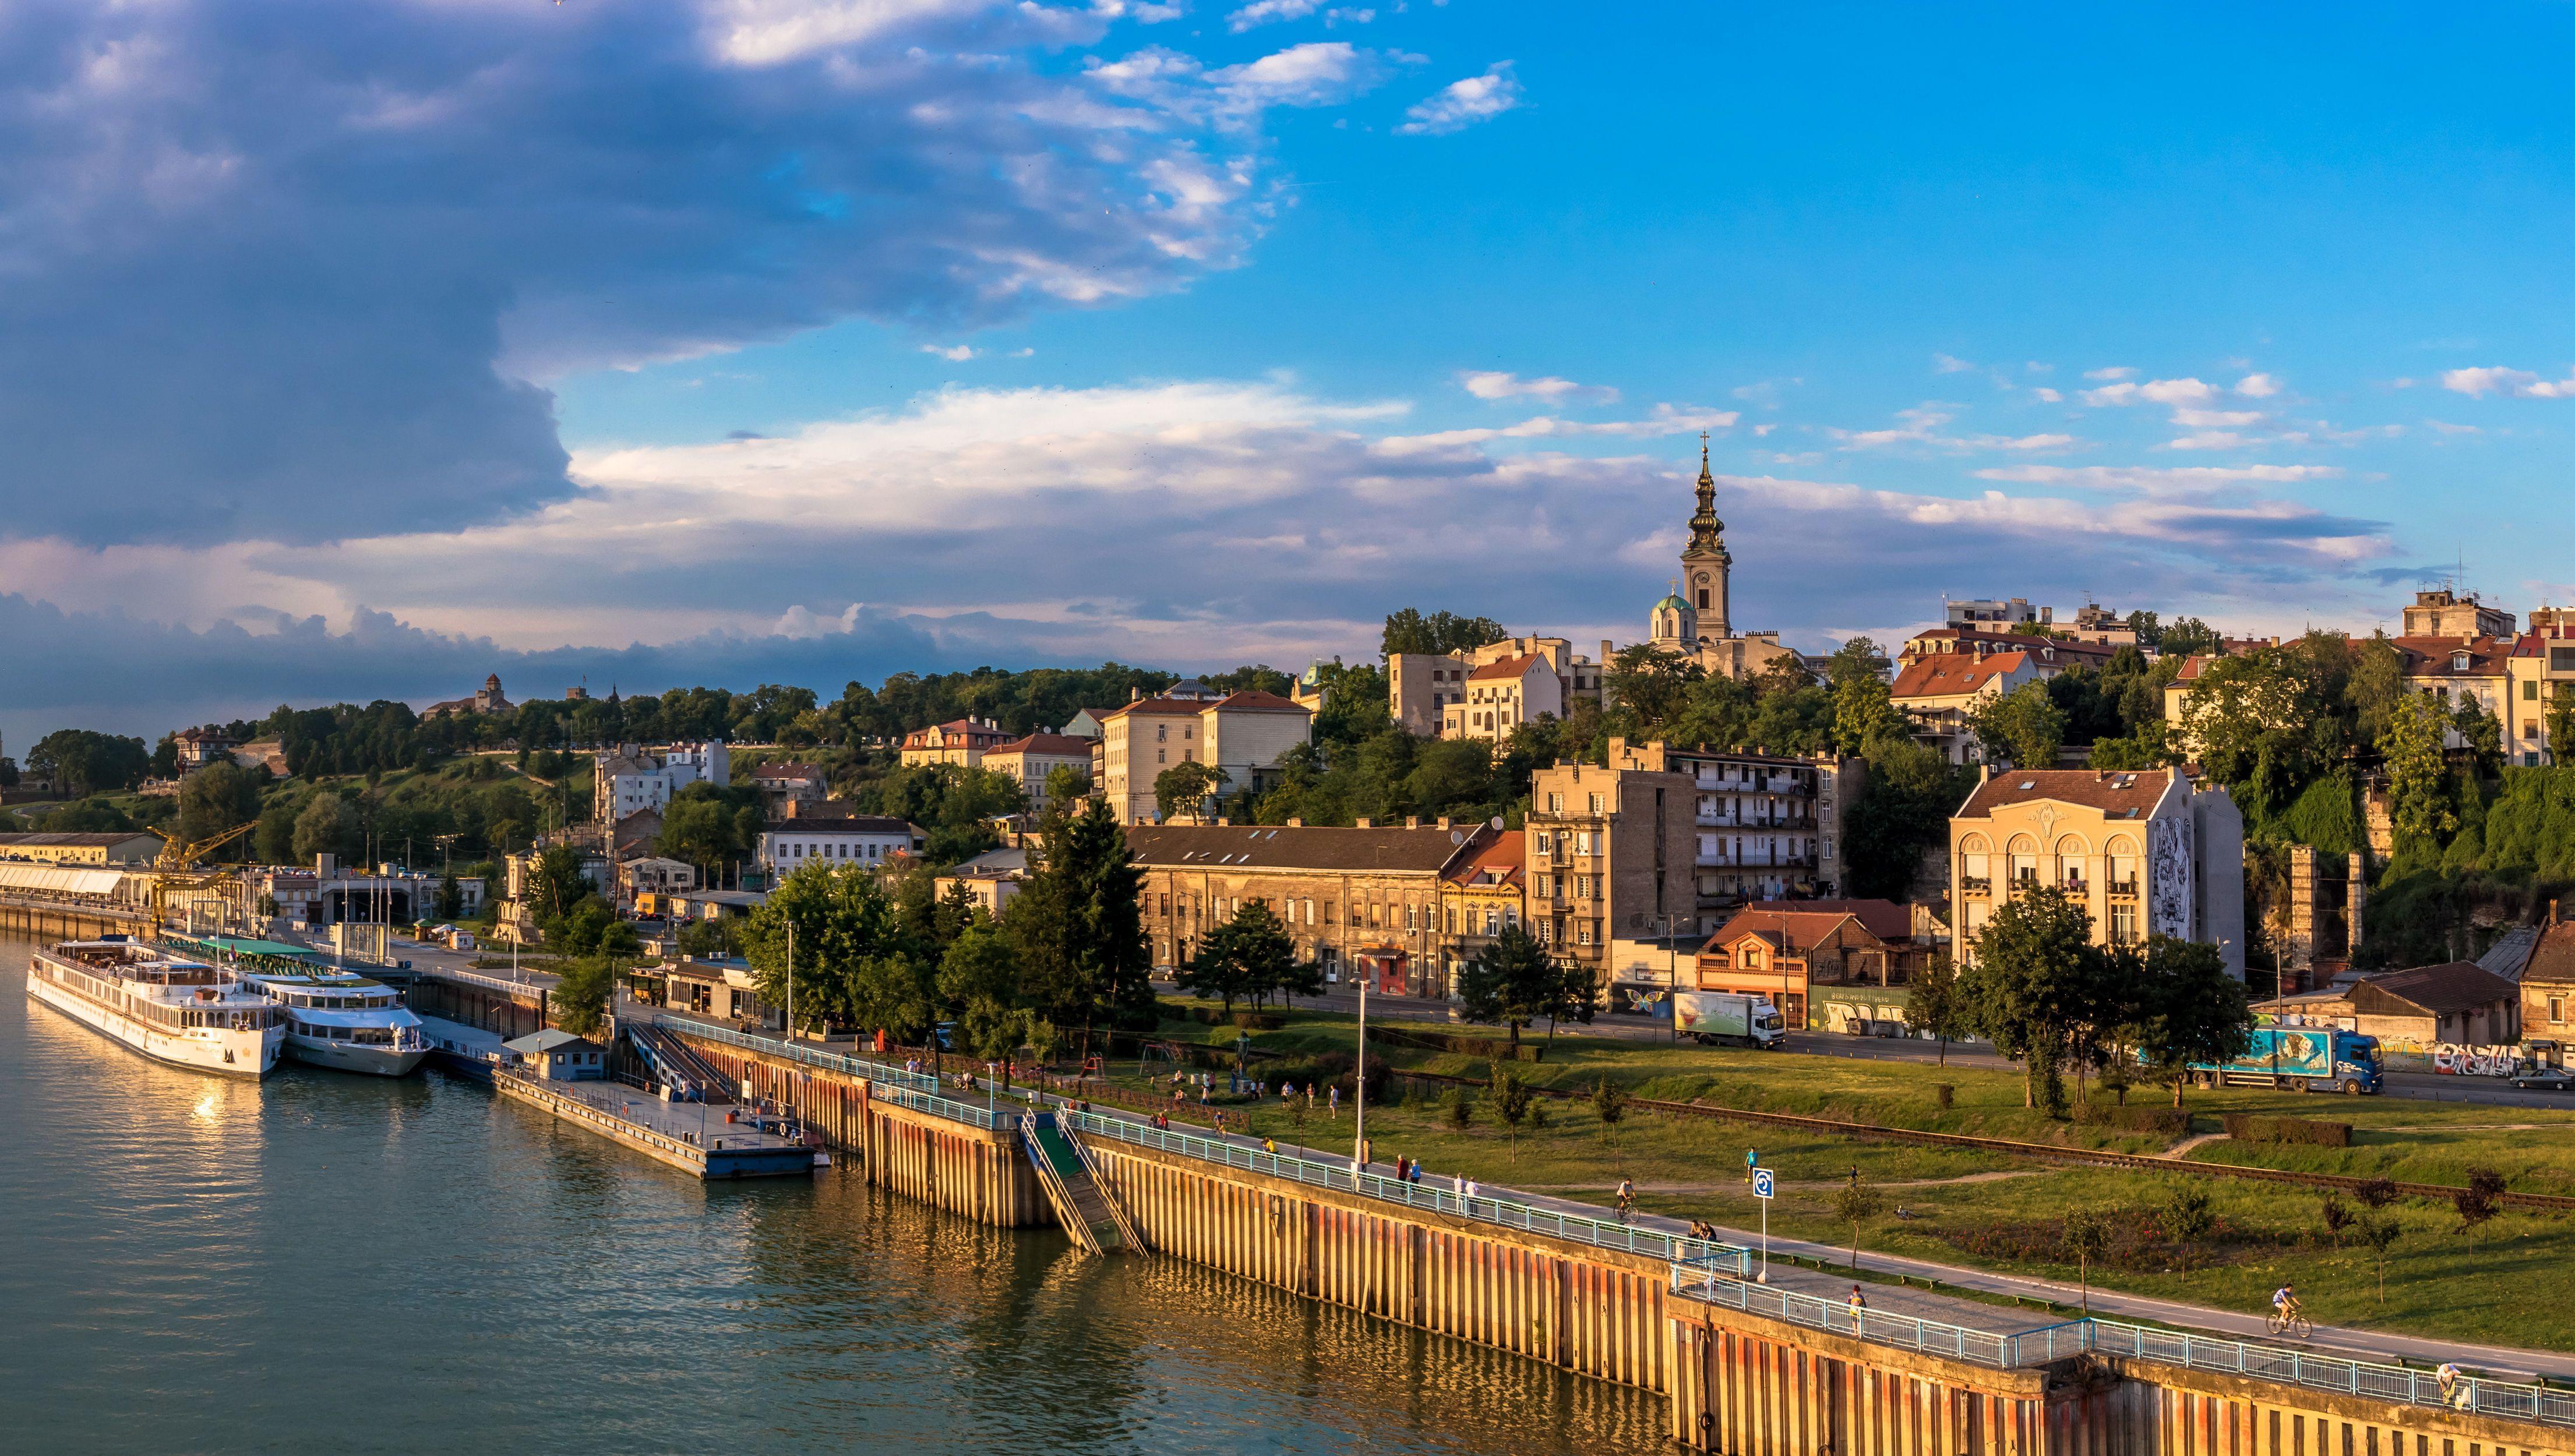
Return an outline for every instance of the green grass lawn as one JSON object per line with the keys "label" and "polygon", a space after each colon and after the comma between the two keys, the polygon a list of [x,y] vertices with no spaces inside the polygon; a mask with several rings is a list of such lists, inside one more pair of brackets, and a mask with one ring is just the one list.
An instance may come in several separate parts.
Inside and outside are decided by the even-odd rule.
{"label": "green grass lawn", "polygon": [[[1862,1232],[1863,1247],[1952,1263],[2075,1279],[2061,1246],[2061,1219],[2078,1206],[2113,1210],[2123,1244],[2092,1276],[2097,1286],[2253,1312],[2284,1279],[2297,1281],[2318,1321],[2539,1348],[2575,1346],[2575,1218],[2510,1212],[2464,1234],[2449,1207],[2401,1200],[2389,1210],[2405,1230],[2389,1252],[2384,1305],[2371,1252],[2325,1231],[2321,1191],[2190,1175],[2065,1166],[2013,1156],[1631,1110],[1616,1130],[1603,1128],[1587,1101],[1544,1103],[1549,1126],[1510,1136],[1479,1096],[1465,1132],[1448,1125],[1445,1094],[1418,1082],[1368,1116],[1376,1156],[1414,1156],[1430,1170],[1605,1203],[1620,1176],[1635,1178],[1647,1209],[1742,1228],[1757,1227],[1759,1212],[1742,1178],[1747,1147],[1781,1180],[1770,1214],[1773,1233],[1846,1244],[1851,1230],[1833,1219],[1828,1200],[1854,1169],[1883,1192],[1887,1209]],[[1992,1070],[1560,1037],[1544,1062],[1519,1067],[1540,1083],[1581,1090],[1608,1076],[1640,1095],[1938,1130],[2155,1153],[2163,1138],[2053,1120],[2022,1108],[2019,1076]],[[2190,1090],[2187,1105],[2196,1114],[2236,1111],[2326,1117],[2355,1125],[2352,1148],[2204,1143],[2191,1157],[2420,1182],[2461,1183],[2469,1166],[2495,1166],[2519,1190],[2575,1193],[2575,1114],[2376,1097],[2317,1097],[2252,1089]],[[1354,1018],[1299,1014],[1287,1028],[1253,1033],[1253,1044],[1300,1059],[1353,1048]],[[1324,1148],[1349,1145],[1350,1112],[1293,1119],[1275,1102],[1250,1111],[1254,1131]],[[1482,1077],[1487,1065],[1477,1057],[1371,1043],[1369,1055],[1406,1068]],[[2186,1247],[2164,1234],[2175,1193],[2204,1192],[2218,1224],[2211,1235]],[[1231,1047],[1236,1029],[1175,1020],[1167,1036]],[[1954,1086],[1953,1107],[1938,1108],[1932,1083]],[[1134,1084],[1133,1060],[1112,1065],[1113,1079]],[[2137,1088],[2131,1100],[2169,1099],[2168,1090]]]}

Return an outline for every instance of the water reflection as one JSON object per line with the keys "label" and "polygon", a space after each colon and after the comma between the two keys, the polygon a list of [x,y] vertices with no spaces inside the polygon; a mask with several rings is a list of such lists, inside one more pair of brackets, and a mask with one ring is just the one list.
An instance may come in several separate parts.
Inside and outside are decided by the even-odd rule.
{"label": "water reflection", "polygon": [[13,1450],[431,1451],[486,1445],[663,1451],[1009,1450],[1015,1452],[1642,1452],[1661,1449],[1660,1401],[1165,1259],[1083,1259],[1057,1233],[993,1231],[880,1192],[840,1168],[805,1182],[706,1186],[472,1085],[433,1075],[394,1081],[288,1067],[264,1084],[213,1080],[153,1065],[23,996],[24,942],[0,941],[0,1090],[15,1110],[0,1145],[0,1426]]}

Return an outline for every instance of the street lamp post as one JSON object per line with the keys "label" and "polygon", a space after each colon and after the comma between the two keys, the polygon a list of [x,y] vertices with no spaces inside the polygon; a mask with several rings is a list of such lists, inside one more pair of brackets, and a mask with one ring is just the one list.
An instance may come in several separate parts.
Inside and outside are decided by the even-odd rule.
{"label": "street lamp post", "polygon": [[1364,1128],[1365,1064],[1365,1019],[1368,979],[1363,973],[1360,979],[1358,1005],[1358,1029],[1354,1097],[1355,1120],[1354,1139],[1354,1172],[1363,1171],[1369,1162]]}

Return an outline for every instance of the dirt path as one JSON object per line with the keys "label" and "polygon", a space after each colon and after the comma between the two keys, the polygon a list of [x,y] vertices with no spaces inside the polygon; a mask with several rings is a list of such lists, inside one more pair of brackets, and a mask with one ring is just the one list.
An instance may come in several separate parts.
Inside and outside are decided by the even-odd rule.
{"label": "dirt path", "polygon": [[2223,1131],[2190,1136],[2155,1156],[2166,1159],[2179,1160],[2185,1158],[2190,1151],[2211,1142],[2229,1139],[2231,1135]]}
{"label": "dirt path", "polygon": [[[1869,1184],[1874,1188],[1893,1189],[1975,1184],[2041,1175],[2054,1169],[2017,1169],[1986,1171],[1944,1178],[1880,1181]],[[1748,1189],[1741,1179],[1718,1183],[1689,1183],[1638,1181],[1634,1186],[1639,1194],[1707,1194]],[[1583,1183],[1575,1184],[1517,1184],[1526,1190],[1554,1193],[1606,1192],[1614,1189],[1615,1183]],[[1829,1187],[1841,1182],[1837,1178],[1797,1183],[1779,1179],[1780,1188]]]}

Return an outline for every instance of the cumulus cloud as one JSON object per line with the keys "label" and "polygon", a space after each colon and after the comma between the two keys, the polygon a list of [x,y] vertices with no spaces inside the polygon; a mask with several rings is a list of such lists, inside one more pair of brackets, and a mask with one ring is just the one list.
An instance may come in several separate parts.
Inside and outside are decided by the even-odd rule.
{"label": "cumulus cloud", "polygon": [[1619,397],[1614,387],[1584,386],[1553,375],[1528,380],[1508,372],[1461,372],[1457,378],[1462,388],[1478,399],[1495,401],[1526,397],[1542,399],[1550,403],[1571,399],[1613,402]]}
{"label": "cumulus cloud", "polygon": [[2249,398],[2269,398],[2279,393],[2281,387],[2275,377],[2264,373],[2247,374],[2234,386],[2236,394]]}
{"label": "cumulus cloud", "polygon": [[2494,394],[2512,398],[2549,399],[2575,397],[2575,374],[2564,380],[2550,381],[2530,372],[2502,367],[2478,367],[2445,371],[2441,377],[2442,388],[2473,398]]}
{"label": "cumulus cloud", "polygon": [[1228,19],[1229,29],[1239,33],[1267,24],[1303,18],[1321,9],[1321,0],[1256,0],[1232,12]]}
{"label": "cumulus cloud", "polygon": [[2124,406],[2145,403],[2179,406],[2203,404],[2216,399],[2220,392],[2216,387],[2194,378],[2180,378],[2139,383],[2126,381],[2083,392],[2081,397],[2086,404],[2097,406]]}
{"label": "cumulus cloud", "polygon": [[1519,107],[1524,94],[1509,61],[1493,63],[1482,75],[1460,79],[1407,109],[1405,122],[1395,129],[1401,135],[1432,135],[1453,133]]}
{"label": "cumulus cloud", "polygon": [[966,362],[977,357],[978,351],[972,346],[960,344],[953,346],[925,345],[921,346],[922,352],[953,362]]}
{"label": "cumulus cloud", "polygon": [[2056,432],[2014,437],[1989,434],[1953,435],[1942,433],[1942,427],[1953,423],[1957,416],[1951,408],[1928,404],[1897,412],[1898,425],[1875,430],[1860,431],[1832,428],[1825,431],[1844,451],[1863,451],[1918,446],[1947,451],[1992,450],[2019,452],[2045,452],[2073,448],[2083,443],[2076,437]]}
{"label": "cumulus cloud", "polygon": [[2162,468],[2093,466],[2077,467],[2023,465],[1980,469],[1974,473],[1979,480],[2106,491],[2130,491],[2153,495],[2208,494],[2256,485],[2286,485],[2341,476],[2339,468],[2312,465]]}
{"label": "cumulus cloud", "polygon": [[1168,291],[1238,261],[1263,221],[1256,122],[1265,107],[1318,105],[1371,85],[1386,63],[1343,47],[1302,48],[1126,92],[1056,54],[1105,41],[1124,7],[993,0],[710,0],[698,7],[415,5],[286,13],[246,0],[103,6],[41,0],[12,12],[0,67],[0,247],[11,281],[0,297],[0,426],[14,530],[93,543],[382,531],[422,517],[493,522],[573,495],[544,382],[574,371],[685,357],[857,316],[936,330]]}
{"label": "cumulus cloud", "polygon": [[2086,371],[2083,377],[2088,380],[2097,381],[2113,381],[2131,378],[2138,372],[2132,368],[2124,367],[2109,367]]}

